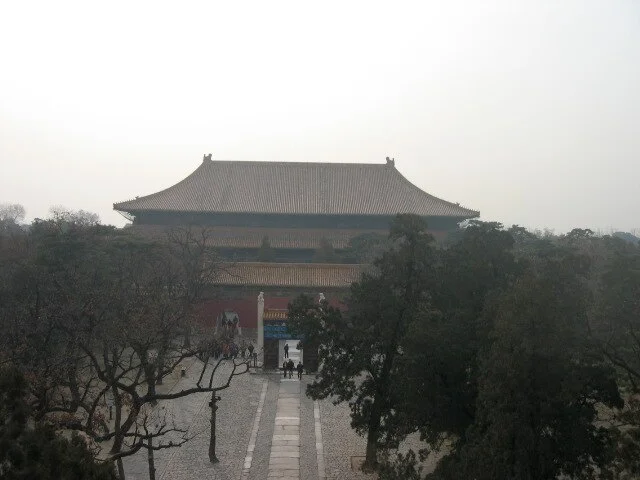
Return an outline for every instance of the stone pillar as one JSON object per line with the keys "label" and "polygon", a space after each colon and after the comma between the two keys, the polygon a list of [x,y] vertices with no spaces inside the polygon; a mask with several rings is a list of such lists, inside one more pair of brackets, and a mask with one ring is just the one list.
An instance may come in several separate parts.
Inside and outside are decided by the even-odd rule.
{"label": "stone pillar", "polygon": [[259,361],[264,364],[264,323],[263,319],[264,313],[264,293],[260,292],[258,296],[257,303],[257,349]]}

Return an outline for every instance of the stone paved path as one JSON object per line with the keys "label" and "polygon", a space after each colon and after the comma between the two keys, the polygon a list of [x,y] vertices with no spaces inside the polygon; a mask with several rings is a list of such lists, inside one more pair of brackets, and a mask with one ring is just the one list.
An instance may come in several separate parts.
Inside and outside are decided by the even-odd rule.
{"label": "stone paved path", "polygon": [[296,379],[282,378],[279,390],[276,413],[274,431],[272,438],[268,472],[268,478],[280,478],[284,480],[300,480],[300,382]]}

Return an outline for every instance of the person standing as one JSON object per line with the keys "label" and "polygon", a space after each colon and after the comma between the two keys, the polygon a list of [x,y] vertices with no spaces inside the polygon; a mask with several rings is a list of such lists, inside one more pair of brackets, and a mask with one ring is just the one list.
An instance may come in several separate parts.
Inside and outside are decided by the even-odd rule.
{"label": "person standing", "polygon": [[295,367],[295,365],[292,359],[289,359],[287,363],[288,368],[289,372],[289,377],[291,380],[293,373],[293,371]]}
{"label": "person standing", "polygon": [[289,358],[288,351],[289,353],[289,348],[288,344],[285,344],[284,349],[284,358]]}
{"label": "person standing", "polygon": [[286,360],[283,363],[282,367],[283,371],[283,375],[286,380],[288,368],[288,364]]}
{"label": "person standing", "polygon": [[297,369],[298,379],[300,380],[302,379],[303,369],[303,364],[299,361],[296,368]]}

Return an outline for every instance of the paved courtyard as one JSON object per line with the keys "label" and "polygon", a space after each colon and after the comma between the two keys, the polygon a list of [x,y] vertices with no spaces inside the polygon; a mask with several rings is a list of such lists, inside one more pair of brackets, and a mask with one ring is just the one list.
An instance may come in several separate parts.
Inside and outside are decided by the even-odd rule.
{"label": "paved courtyard", "polygon": [[[315,402],[304,395],[306,385],[313,377],[305,375],[300,382],[294,374],[292,379],[284,378],[281,373],[251,373],[234,377],[229,388],[220,392],[217,415],[217,456],[220,463],[210,464],[208,454],[211,411],[208,405],[212,394],[197,394],[157,405],[158,417],[164,419],[168,424],[187,431],[190,440],[181,447],[155,451],[156,480],[186,479],[257,480],[279,479],[326,480],[370,479],[376,477],[351,470],[352,457],[364,456],[365,440],[354,433],[350,427],[349,409],[346,405],[335,406],[328,400]],[[141,451],[134,456],[126,458],[124,464],[128,480],[149,479],[147,451]],[[195,384],[201,364],[196,362],[187,369],[186,377],[178,377],[166,382],[165,390],[177,391]],[[221,378],[230,367],[229,361],[221,369]],[[181,433],[163,440],[177,442]]]}

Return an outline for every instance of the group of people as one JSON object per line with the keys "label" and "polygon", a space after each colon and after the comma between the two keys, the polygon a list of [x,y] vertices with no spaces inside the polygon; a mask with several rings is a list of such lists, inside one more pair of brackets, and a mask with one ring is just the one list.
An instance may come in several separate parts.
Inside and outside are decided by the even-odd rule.
{"label": "group of people", "polygon": [[297,371],[298,379],[302,379],[303,369],[304,369],[303,365],[299,360],[297,367],[291,358],[284,361],[282,366],[284,377],[285,379],[289,374],[289,378],[292,378],[293,373],[294,369]]}
{"label": "group of people", "polygon": [[297,370],[298,379],[302,379],[303,369],[304,369],[303,364],[299,361],[296,367],[293,360],[289,358],[289,345],[285,343],[284,350],[284,357],[285,359],[282,366],[284,377],[285,378],[287,377],[287,373],[289,374],[289,378],[292,378],[294,368]]}
{"label": "group of people", "polygon": [[226,342],[215,346],[211,352],[214,359],[218,360],[221,356],[225,359],[234,359],[240,357],[244,359],[247,358],[251,359],[254,358],[254,352],[255,348],[252,343],[247,344],[243,341],[241,345],[239,345],[234,342]]}

